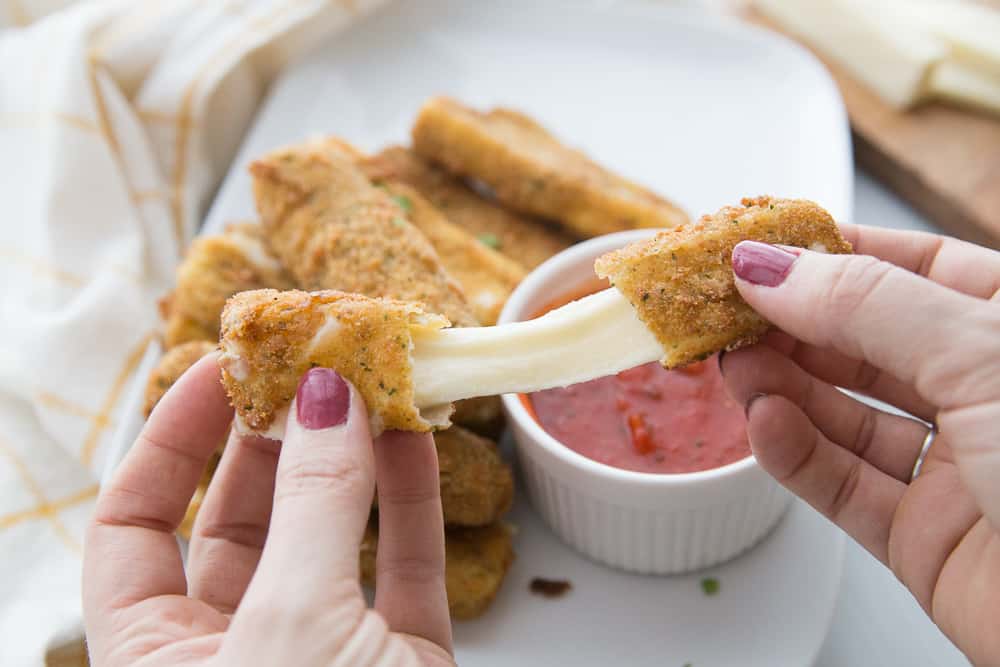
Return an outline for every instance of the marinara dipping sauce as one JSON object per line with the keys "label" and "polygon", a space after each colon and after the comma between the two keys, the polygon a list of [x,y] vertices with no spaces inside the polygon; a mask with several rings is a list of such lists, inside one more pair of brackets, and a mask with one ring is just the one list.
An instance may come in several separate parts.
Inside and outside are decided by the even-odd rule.
{"label": "marinara dipping sauce", "polygon": [[[528,411],[550,435],[569,448],[588,458],[620,469],[648,473],[685,473],[707,470],[734,462],[750,455],[743,409],[727,396],[715,356],[677,370],[666,370],[656,361],[610,376],[561,388],[548,389],[521,397]],[[585,290],[548,305],[537,315],[596,291],[594,285]]]}

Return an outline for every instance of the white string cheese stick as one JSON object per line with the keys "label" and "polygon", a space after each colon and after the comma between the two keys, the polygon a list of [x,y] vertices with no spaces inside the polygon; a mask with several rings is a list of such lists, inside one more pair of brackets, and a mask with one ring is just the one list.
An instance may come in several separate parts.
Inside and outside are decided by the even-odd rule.
{"label": "white string cheese stick", "polygon": [[424,333],[413,338],[412,365],[416,405],[421,408],[444,404],[465,398],[513,392],[530,392],[558,386],[564,386],[615,373],[662,358],[663,350],[653,334],[640,320],[631,304],[615,289],[607,289],[555,309],[533,320],[486,327],[443,329]]}

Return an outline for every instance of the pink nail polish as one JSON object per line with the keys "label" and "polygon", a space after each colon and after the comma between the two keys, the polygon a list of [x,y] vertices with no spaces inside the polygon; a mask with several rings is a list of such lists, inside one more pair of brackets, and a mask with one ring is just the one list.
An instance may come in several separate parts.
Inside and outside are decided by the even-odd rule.
{"label": "pink nail polish", "polygon": [[743,241],[735,246],[732,255],[732,264],[735,274],[740,278],[748,282],[758,285],[773,287],[780,285],[788,274],[796,259],[796,255],[773,245],[752,241]]}
{"label": "pink nail polish", "polygon": [[316,367],[307,371],[300,381],[296,396],[296,410],[298,422],[307,429],[316,430],[337,426],[346,422],[350,401],[350,392],[349,387],[342,377],[332,369]]}

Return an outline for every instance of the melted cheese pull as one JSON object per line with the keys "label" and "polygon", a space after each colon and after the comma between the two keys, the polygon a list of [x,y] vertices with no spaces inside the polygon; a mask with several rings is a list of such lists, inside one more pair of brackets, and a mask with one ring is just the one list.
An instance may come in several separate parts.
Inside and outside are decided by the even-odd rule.
{"label": "melted cheese pull", "polygon": [[770,326],[738,295],[729,261],[735,244],[743,240],[755,240],[839,253],[852,251],[828,213],[812,202],[761,197],[730,208],[599,257],[594,270],[615,287],[579,299],[532,320],[489,327],[447,328],[445,318],[429,314],[416,304],[335,292],[245,292],[230,299],[223,316],[222,354],[223,380],[236,408],[239,426],[280,438],[285,414],[301,375],[314,366],[334,368],[354,384],[367,404],[374,434],[385,428],[425,431],[447,427],[451,402],[470,398],[564,386],[612,374],[658,359],[668,369],[698,361],[721,349],[732,349],[756,341]]}
{"label": "melted cheese pull", "polygon": [[533,320],[488,327],[442,329],[414,337],[412,356],[415,400],[418,407],[429,407],[470,397],[515,392],[528,392],[580,382],[616,373],[661,358],[664,350],[653,334],[639,318],[631,304],[618,290],[608,289],[567,304]]}

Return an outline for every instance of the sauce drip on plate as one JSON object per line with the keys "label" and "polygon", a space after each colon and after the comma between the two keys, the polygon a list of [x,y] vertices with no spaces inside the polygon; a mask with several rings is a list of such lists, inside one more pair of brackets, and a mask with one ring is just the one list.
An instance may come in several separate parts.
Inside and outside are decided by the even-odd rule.
{"label": "sauce drip on plate", "polygon": [[[649,473],[684,473],[712,469],[740,460],[750,454],[743,408],[727,396],[715,355],[707,360],[676,370],[668,371],[655,362],[624,371],[619,374],[561,388],[548,389],[522,397],[522,401],[542,427],[558,441],[587,458],[621,469]],[[547,306],[539,314],[597,290],[593,285],[585,291],[573,294]]]}

